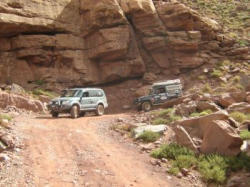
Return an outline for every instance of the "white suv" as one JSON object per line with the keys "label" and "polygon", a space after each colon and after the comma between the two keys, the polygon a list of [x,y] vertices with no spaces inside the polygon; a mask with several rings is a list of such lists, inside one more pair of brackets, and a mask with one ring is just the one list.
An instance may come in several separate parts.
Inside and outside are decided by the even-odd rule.
{"label": "white suv", "polygon": [[103,115],[108,105],[106,96],[103,90],[99,88],[73,88],[75,89],[70,89],[64,90],[61,96],[50,101],[48,105],[48,109],[49,109],[53,117],[58,117],[59,113],[70,113],[72,118],[76,118],[80,116],[84,116],[85,112],[90,111],[95,111],[97,115]]}

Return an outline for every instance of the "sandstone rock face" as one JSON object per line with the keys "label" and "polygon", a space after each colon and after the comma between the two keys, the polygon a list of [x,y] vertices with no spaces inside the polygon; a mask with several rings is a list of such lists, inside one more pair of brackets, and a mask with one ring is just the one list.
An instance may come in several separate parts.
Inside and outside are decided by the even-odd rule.
{"label": "sandstone rock face", "polygon": [[142,77],[147,72],[157,71],[159,73],[178,74],[189,69],[195,68],[211,60],[205,47],[216,43],[218,47],[220,43],[216,33],[221,29],[215,21],[202,17],[196,12],[179,3],[173,2],[166,2],[160,5],[150,0],[95,0],[52,0],[37,1],[21,0],[1,0],[0,6],[0,83],[13,82],[25,86],[38,80],[46,81],[49,88],[54,88],[58,85],[69,86],[83,86],[89,84],[98,84],[136,77]]}

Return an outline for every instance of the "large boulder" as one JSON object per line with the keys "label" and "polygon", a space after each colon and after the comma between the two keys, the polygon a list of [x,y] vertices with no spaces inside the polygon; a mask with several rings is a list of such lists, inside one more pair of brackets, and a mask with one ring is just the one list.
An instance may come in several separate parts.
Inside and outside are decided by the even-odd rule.
{"label": "large boulder", "polygon": [[238,111],[244,113],[250,113],[250,104],[245,102],[240,102],[242,103],[235,103],[231,105],[227,108],[227,111],[231,113],[231,112],[235,112]]}
{"label": "large boulder", "polygon": [[[178,129],[176,131],[175,129],[177,141],[180,145],[187,146],[193,149],[195,148],[192,144],[192,140],[196,146],[196,150],[196,151],[200,151],[204,153],[218,153],[226,155],[237,155],[240,151],[240,149],[242,142],[235,128],[239,126],[235,121],[230,119],[226,111],[219,111],[212,114],[200,117],[197,117],[175,122],[174,126]],[[186,130],[180,130],[179,126],[183,127]],[[191,141],[186,137],[191,137]],[[198,145],[195,140],[202,140],[198,141]],[[225,143],[223,137],[227,142]]]}
{"label": "large boulder", "polygon": [[226,108],[234,103],[235,103],[235,101],[229,93],[225,93],[219,96],[215,99],[217,104],[225,108]]}
{"label": "large boulder", "polygon": [[9,106],[14,106],[18,108],[23,109],[30,111],[37,112],[45,112],[45,110],[44,106],[41,101],[32,99],[19,95],[14,94],[10,94],[5,92],[0,91],[0,108],[5,108]]}
{"label": "large boulder", "polygon": [[228,122],[221,120],[215,120],[208,124],[206,130],[204,131],[202,144],[201,147],[201,152],[209,154],[210,153],[217,153],[225,155],[236,155],[240,153],[240,148],[243,142],[236,130],[229,125]]}
{"label": "large boulder", "polygon": [[180,126],[175,126],[177,127],[173,129],[175,133],[175,138],[178,144],[182,144],[180,145],[187,147],[196,152],[198,151],[198,147],[192,139],[191,137],[185,129],[184,127]]}

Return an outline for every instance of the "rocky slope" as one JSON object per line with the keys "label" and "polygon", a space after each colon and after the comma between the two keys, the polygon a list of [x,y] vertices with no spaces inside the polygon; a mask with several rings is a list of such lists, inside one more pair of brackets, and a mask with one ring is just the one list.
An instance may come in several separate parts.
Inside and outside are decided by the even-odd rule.
{"label": "rocky slope", "polygon": [[[201,17],[199,13],[177,2],[167,2],[147,0],[98,0],[94,2],[90,0],[48,0],[44,1],[36,0],[1,0],[0,5],[0,82],[4,83],[15,82],[26,87],[38,81],[47,82],[46,89],[54,89],[60,85],[69,86],[80,86],[92,84],[99,84],[143,76],[147,72],[152,72],[158,75],[177,75],[207,63],[213,64],[220,60],[223,56],[233,46],[234,41],[222,35],[220,26],[215,21],[205,17]],[[242,51],[246,54],[243,58],[247,59],[247,49]]]}

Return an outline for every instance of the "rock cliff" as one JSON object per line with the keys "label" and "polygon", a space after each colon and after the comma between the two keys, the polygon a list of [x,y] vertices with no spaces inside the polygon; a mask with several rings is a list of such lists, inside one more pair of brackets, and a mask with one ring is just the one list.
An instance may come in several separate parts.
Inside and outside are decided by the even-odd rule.
{"label": "rock cliff", "polygon": [[0,5],[0,83],[14,82],[25,86],[30,83],[42,80],[49,83],[51,89],[60,84],[67,86],[94,84],[100,84],[129,78],[142,77],[146,71],[165,75],[178,74],[207,63],[212,63],[221,56],[218,54],[223,43],[223,38],[219,35],[221,28],[216,22],[208,18],[202,17],[195,11],[177,2],[167,2],[146,0],[23,0],[1,0]]}

